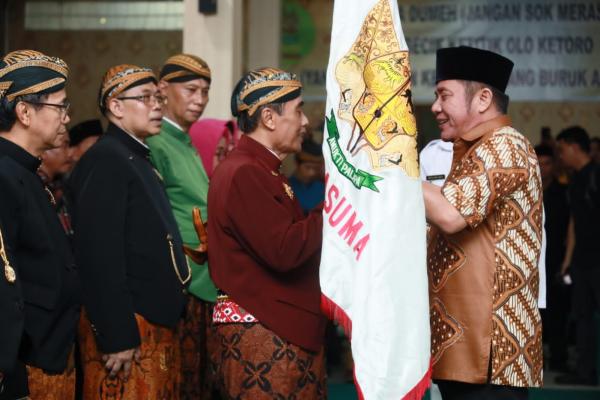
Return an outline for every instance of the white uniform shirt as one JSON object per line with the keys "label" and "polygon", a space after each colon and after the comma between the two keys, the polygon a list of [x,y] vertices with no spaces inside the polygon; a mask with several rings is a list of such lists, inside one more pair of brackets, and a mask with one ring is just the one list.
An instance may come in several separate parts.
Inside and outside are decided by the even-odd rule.
{"label": "white uniform shirt", "polygon": [[451,168],[453,152],[453,142],[445,142],[440,139],[436,139],[427,144],[420,154],[420,168],[421,180],[427,181],[440,187],[443,185]]}
{"label": "white uniform shirt", "polygon": [[[441,187],[444,183],[451,169],[453,153],[453,142],[445,142],[440,139],[435,139],[430,142],[424,147],[420,153],[420,172],[422,181],[427,181],[437,186]],[[546,308],[546,270],[545,263],[546,241],[546,235],[544,226],[545,222],[545,210],[543,210],[542,241],[541,252],[538,265],[539,271],[539,285],[538,308],[542,309]]]}

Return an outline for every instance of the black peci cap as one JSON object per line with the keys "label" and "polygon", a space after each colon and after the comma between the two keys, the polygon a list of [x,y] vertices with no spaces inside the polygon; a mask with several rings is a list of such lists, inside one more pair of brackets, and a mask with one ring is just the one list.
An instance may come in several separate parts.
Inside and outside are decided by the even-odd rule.
{"label": "black peci cap", "polygon": [[464,46],[456,47],[442,48],[437,50],[436,65],[436,83],[445,80],[463,80],[479,82],[489,85],[504,93],[508,84],[514,63],[507,58],[491,51]]}

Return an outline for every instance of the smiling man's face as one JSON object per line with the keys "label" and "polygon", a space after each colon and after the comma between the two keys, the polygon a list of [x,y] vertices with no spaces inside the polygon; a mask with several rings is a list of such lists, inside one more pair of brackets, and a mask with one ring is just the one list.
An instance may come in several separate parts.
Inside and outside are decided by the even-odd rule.
{"label": "smiling man's face", "polygon": [[457,80],[445,80],[437,83],[435,93],[436,99],[432,105],[431,109],[439,126],[442,140],[447,141],[453,141],[457,138],[466,133],[477,125],[476,114],[473,110],[472,104],[468,101],[464,82]]}

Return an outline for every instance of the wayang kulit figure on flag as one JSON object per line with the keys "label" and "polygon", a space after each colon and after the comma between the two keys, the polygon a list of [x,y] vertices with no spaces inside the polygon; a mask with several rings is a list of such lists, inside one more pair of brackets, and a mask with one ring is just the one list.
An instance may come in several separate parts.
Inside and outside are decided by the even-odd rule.
{"label": "wayang kulit figure on flag", "polygon": [[396,1],[385,0],[357,1],[335,1],[333,20],[331,50],[327,78],[327,117],[323,152],[326,165],[326,194],[323,219],[324,230],[320,277],[324,312],[343,326],[351,340],[357,390],[362,399],[420,399],[429,384],[430,350],[429,319],[427,294],[425,217],[417,157],[417,132],[411,97],[411,72],[408,49],[402,31]]}

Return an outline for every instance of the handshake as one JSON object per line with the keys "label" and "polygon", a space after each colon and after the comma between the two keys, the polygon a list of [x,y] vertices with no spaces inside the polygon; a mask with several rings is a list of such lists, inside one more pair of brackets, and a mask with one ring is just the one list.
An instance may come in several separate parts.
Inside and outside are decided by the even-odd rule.
{"label": "handshake", "polygon": [[198,237],[200,243],[195,249],[188,246],[184,244],[183,247],[184,253],[193,260],[196,264],[203,264],[207,261],[208,255],[207,233],[205,225],[202,219],[201,213],[198,207],[194,207],[192,211],[192,216],[195,230]]}

